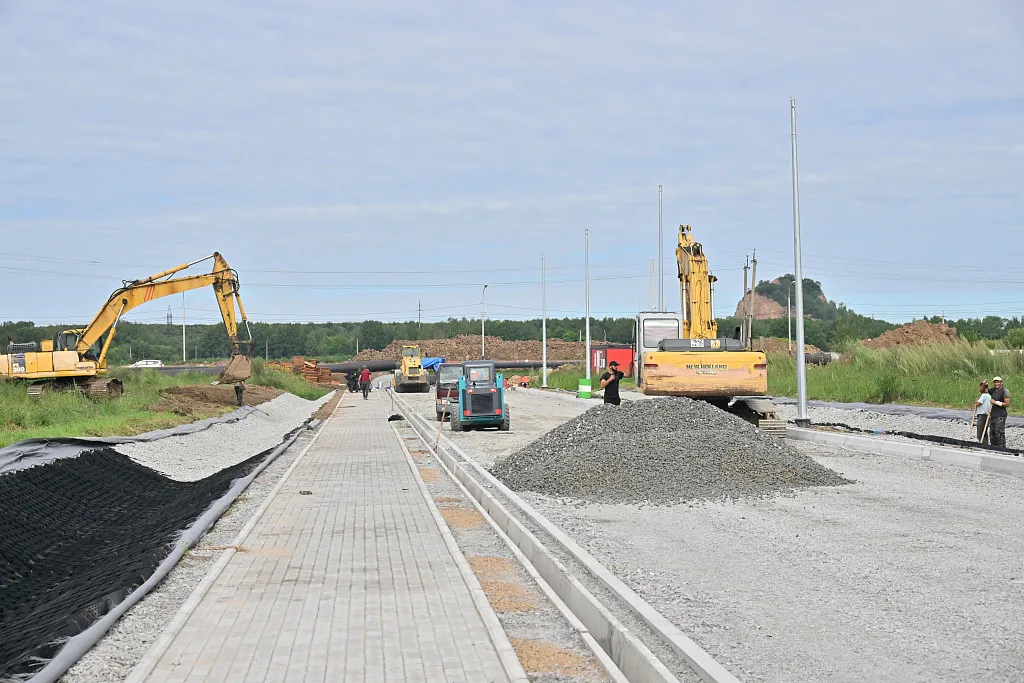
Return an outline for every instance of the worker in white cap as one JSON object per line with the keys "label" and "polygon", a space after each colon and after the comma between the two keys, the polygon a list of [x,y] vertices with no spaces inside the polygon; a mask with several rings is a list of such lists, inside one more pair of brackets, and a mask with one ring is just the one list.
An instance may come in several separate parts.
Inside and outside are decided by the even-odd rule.
{"label": "worker in white cap", "polygon": [[1001,377],[997,376],[993,379],[994,386],[990,391],[992,405],[989,428],[991,445],[1005,448],[1005,426],[1007,415],[1007,408],[1010,404],[1010,394],[1004,386]]}

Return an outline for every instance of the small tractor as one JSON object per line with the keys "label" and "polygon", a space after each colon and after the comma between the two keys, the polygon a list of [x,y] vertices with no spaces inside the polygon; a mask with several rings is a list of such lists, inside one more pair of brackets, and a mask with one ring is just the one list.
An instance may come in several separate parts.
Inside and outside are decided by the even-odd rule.
{"label": "small tractor", "polygon": [[510,425],[509,411],[505,398],[502,374],[496,372],[493,361],[466,361],[463,365],[463,372],[458,381],[458,395],[451,403],[451,431],[457,431],[490,427],[497,427],[499,431],[509,431]]}
{"label": "small tractor", "polygon": [[424,393],[430,391],[429,374],[422,366],[420,346],[416,345],[403,345],[400,367],[394,371],[394,390],[398,393],[419,392]]}

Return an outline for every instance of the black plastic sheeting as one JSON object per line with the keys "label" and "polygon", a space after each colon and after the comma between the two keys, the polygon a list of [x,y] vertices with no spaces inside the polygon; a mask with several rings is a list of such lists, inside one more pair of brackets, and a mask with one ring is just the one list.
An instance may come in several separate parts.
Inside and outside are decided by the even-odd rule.
{"label": "black plastic sheeting", "polygon": [[[859,410],[891,415],[910,415],[920,417],[957,421],[970,423],[973,415],[973,410],[957,410],[944,408],[893,404],[848,403],[831,402],[816,400],[807,400],[808,407],[821,407],[848,410]],[[785,397],[770,397],[773,403],[781,405],[793,405],[797,403],[796,399]],[[1024,417],[1009,416],[1005,425],[1016,427],[1024,427]]]}
{"label": "black plastic sheeting", "polygon": [[149,577],[174,546],[176,539],[239,479],[256,468],[270,450],[197,482],[179,482],[168,478],[106,447],[0,477],[0,519],[4,520],[0,536],[0,678],[30,674],[42,667],[61,647],[64,640],[80,632],[109,611]]}
{"label": "black plastic sheeting", "polygon": [[1010,448],[981,443],[974,441],[934,435],[894,430],[871,430],[854,427],[841,423],[812,423],[812,427],[824,427],[839,428],[854,432],[876,435],[893,435],[918,440],[923,440],[956,447],[974,449],[981,449],[1009,455],[1020,456],[1024,451]]}
{"label": "black plastic sheeting", "polygon": [[131,437],[38,438],[24,440],[0,449],[0,475],[67,457],[76,457],[85,450],[96,449],[104,446],[128,443],[149,442],[168,437],[191,434],[202,431],[215,424],[235,423],[258,409],[252,406],[244,406],[226,415],[210,418],[166,429],[153,431]]}

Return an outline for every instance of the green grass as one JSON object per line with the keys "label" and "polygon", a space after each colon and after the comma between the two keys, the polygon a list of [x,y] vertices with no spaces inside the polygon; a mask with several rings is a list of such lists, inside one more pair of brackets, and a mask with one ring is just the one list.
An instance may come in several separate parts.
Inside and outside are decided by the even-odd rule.
{"label": "green grass", "polygon": [[[978,381],[1000,375],[1013,396],[1016,389],[1024,391],[1024,355],[1013,353],[991,355],[985,343],[964,343],[874,350],[858,345],[851,346],[841,362],[807,367],[807,398],[843,402],[900,403],[939,406],[964,409],[972,405],[976,397]],[[795,360],[789,356],[769,354],[769,392],[773,395],[796,396],[796,375]],[[1017,403],[1011,403],[1010,413],[1024,414],[1024,394]]]}
{"label": "green grass", "polygon": [[[168,412],[153,411],[149,408],[158,402],[162,390],[170,387],[210,383],[215,376],[198,373],[167,375],[151,370],[118,370],[110,373],[124,382],[126,393],[118,400],[97,400],[72,392],[49,392],[36,399],[28,398],[25,382],[0,382],[0,447],[28,438],[128,435],[174,426],[193,419]],[[267,368],[257,359],[253,364],[253,375],[246,384],[277,388],[311,400],[324,396],[328,390],[310,385],[299,377]],[[234,408],[224,408],[220,414],[228,412]]]}

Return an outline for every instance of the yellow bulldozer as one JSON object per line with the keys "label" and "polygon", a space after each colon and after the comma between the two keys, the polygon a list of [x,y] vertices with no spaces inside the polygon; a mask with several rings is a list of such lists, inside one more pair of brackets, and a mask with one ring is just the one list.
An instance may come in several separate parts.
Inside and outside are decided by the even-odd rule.
{"label": "yellow bulldozer", "polygon": [[785,436],[785,422],[779,419],[773,404],[766,397],[768,392],[766,356],[763,352],[750,350],[740,338],[720,338],[713,312],[714,284],[718,279],[711,273],[701,244],[694,239],[690,225],[680,225],[676,251],[681,303],[681,312],[641,312],[636,319],[635,373],[638,390],[646,395],[663,396],[682,396],[704,400],[743,417],[776,436]]}
{"label": "yellow bulldozer", "polygon": [[430,390],[428,372],[422,367],[421,352],[419,345],[403,345],[400,366],[394,370],[394,388],[397,393],[418,392],[426,392]]}
{"label": "yellow bulldozer", "polygon": [[[249,360],[252,348],[252,337],[239,293],[238,275],[218,252],[209,256],[139,280],[123,281],[121,287],[115,290],[86,327],[62,331],[52,340],[22,343],[10,342],[7,354],[0,355],[0,378],[28,383],[28,395],[38,396],[45,390],[78,389],[93,397],[119,397],[123,392],[123,383],[115,378],[109,378],[106,357],[115,337],[117,325],[124,314],[140,305],[159,298],[207,286],[213,287],[227,332],[231,350],[231,359],[218,378],[219,383],[240,383],[252,375]],[[214,261],[211,273],[175,278],[171,276],[207,260]],[[239,341],[235,305],[250,339]]]}

